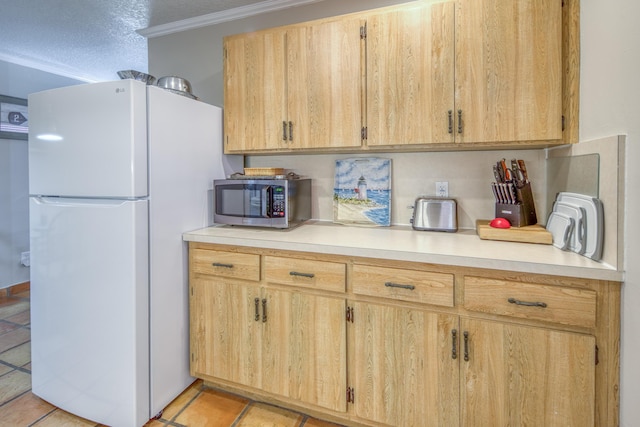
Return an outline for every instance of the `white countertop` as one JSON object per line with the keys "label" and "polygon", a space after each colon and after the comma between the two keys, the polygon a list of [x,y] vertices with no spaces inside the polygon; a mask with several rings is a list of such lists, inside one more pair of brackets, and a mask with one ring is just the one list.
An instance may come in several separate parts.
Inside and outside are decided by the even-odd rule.
{"label": "white countertop", "polygon": [[613,266],[598,262],[572,252],[563,251],[550,245],[481,240],[474,230],[460,230],[454,233],[418,231],[406,226],[380,227],[373,228],[341,225],[330,222],[311,221],[296,228],[284,230],[231,226],[214,226],[183,233],[183,240],[197,242],[274,249],[419,262],[457,266],[483,268],[616,281],[623,282],[624,274]]}

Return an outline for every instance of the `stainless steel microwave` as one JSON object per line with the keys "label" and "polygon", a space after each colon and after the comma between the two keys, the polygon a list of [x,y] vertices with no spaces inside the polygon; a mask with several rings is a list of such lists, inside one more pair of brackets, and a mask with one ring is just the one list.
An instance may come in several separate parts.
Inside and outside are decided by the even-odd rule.
{"label": "stainless steel microwave", "polygon": [[214,181],[214,223],[223,224],[279,228],[292,228],[311,218],[311,179],[227,179]]}

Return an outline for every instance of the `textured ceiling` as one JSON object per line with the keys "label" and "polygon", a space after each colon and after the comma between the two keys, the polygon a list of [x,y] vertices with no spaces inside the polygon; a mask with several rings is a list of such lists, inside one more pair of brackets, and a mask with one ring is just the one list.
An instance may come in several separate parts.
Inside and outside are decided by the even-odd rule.
{"label": "textured ceiling", "polygon": [[204,15],[242,10],[245,16],[250,14],[253,7],[258,11],[265,7],[280,8],[319,0],[91,0],[0,0],[0,60],[26,66],[85,81],[101,81],[118,79],[116,71],[131,69],[147,72],[147,39],[135,31],[186,20]]}

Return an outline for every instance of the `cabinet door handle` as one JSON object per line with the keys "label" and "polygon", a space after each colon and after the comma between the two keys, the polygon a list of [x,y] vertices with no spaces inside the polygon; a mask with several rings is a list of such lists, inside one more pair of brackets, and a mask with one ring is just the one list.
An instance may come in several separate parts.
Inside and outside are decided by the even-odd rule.
{"label": "cabinet door handle", "polygon": [[262,299],[262,308],[263,312],[262,319],[262,323],[267,322],[267,301],[266,299]]}
{"label": "cabinet door handle", "polygon": [[230,269],[234,267],[234,265],[232,264],[228,264],[215,262],[211,264],[212,266],[217,267],[230,268]]}
{"label": "cabinet door handle", "polygon": [[454,329],[451,331],[452,339],[452,359],[457,359],[457,331],[458,330]]}
{"label": "cabinet door handle", "polygon": [[464,338],[464,359],[465,361],[469,361],[469,334],[466,330],[463,334]]}
{"label": "cabinet door handle", "polygon": [[259,321],[260,317],[259,312],[259,308],[260,300],[259,298],[255,298],[254,300],[255,308],[255,321]]}
{"label": "cabinet door handle", "polygon": [[453,119],[452,114],[453,114],[452,110],[448,110],[448,133],[451,134],[453,133]]}
{"label": "cabinet door handle", "polygon": [[385,285],[385,287],[390,287],[406,289],[410,290],[414,290],[416,286],[412,285],[402,284],[398,284],[391,282],[386,282]]}
{"label": "cabinet door handle", "polygon": [[289,121],[289,141],[292,141],[293,139],[292,122],[293,121]]}
{"label": "cabinet door handle", "polygon": [[287,125],[286,121],[283,121],[282,124],[283,128],[282,133],[282,138],[285,142],[287,139]]}
{"label": "cabinet door handle", "polygon": [[316,276],[312,273],[307,273],[292,271],[291,270],[289,274],[292,276],[297,276],[309,278],[313,278]]}
{"label": "cabinet door handle", "polygon": [[458,134],[460,134],[462,133],[463,126],[462,123],[462,111],[460,108],[457,113],[458,113],[458,130],[457,128]]}
{"label": "cabinet door handle", "polygon": [[545,308],[547,307],[547,304],[543,302],[531,302],[518,300],[514,298],[509,298],[507,301],[512,304],[520,305],[525,306],[529,306]]}

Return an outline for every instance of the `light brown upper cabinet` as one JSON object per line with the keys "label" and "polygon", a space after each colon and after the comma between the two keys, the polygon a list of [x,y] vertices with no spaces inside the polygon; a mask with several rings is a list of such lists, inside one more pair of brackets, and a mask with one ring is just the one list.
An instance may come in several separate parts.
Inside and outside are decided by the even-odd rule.
{"label": "light brown upper cabinet", "polygon": [[371,146],[438,143],[454,143],[454,123],[454,23],[455,3],[449,2],[430,5],[425,2],[416,2],[409,7],[387,8],[366,17],[366,145]]}
{"label": "light brown upper cabinet", "polygon": [[411,150],[512,147],[535,147],[577,142],[579,90],[579,0],[421,0],[388,7],[225,38],[225,152],[357,151],[398,149]]}
{"label": "light brown upper cabinet", "polygon": [[458,121],[456,125],[456,142],[467,143],[520,142],[562,140],[562,103],[563,95],[562,42],[563,1],[558,0],[456,0],[455,116]]}
{"label": "light brown upper cabinet", "polygon": [[335,18],[227,37],[224,42],[225,120],[225,152],[267,151],[274,150],[282,151],[321,148],[357,147],[361,145],[361,83],[362,79],[360,25],[360,19]]}

